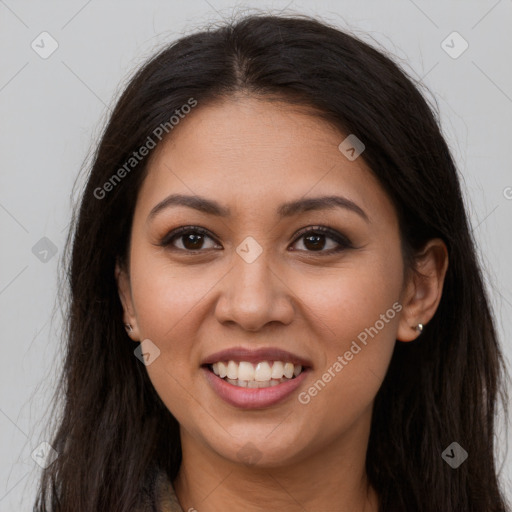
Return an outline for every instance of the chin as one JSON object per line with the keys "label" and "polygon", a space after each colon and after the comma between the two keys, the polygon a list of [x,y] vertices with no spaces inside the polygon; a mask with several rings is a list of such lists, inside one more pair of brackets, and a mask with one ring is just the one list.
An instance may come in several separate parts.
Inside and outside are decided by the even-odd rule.
{"label": "chin", "polygon": [[248,435],[230,438],[228,445],[213,447],[220,455],[234,463],[254,467],[265,468],[278,467],[286,464],[294,459],[298,456],[298,448],[297,443],[292,442],[290,437],[284,435],[278,436],[273,436],[272,441],[268,437],[268,431],[262,435],[256,436]]}

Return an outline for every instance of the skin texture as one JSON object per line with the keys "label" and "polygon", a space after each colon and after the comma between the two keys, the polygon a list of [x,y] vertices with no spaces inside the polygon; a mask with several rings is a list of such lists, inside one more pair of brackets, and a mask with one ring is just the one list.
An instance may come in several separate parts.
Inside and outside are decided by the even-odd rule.
{"label": "skin texture", "polygon": [[[149,339],[160,349],[160,356],[145,368],[159,396],[181,425],[183,463],[174,485],[183,510],[193,507],[202,512],[221,510],[229,504],[235,510],[260,511],[338,510],[371,512],[378,509],[377,497],[367,482],[364,467],[373,400],[385,375],[396,340],[410,342],[419,335],[414,326],[430,321],[440,300],[448,259],[445,245],[440,239],[431,240],[417,260],[423,277],[413,274],[405,281],[397,216],[393,205],[361,157],[350,162],[337,147],[345,137],[326,122],[286,104],[239,95],[214,104],[198,106],[151,155],[148,175],[139,193],[133,223],[128,268],[115,267],[125,319],[134,328],[129,334],[134,341]],[[211,353],[237,346],[252,348],[278,347],[311,360],[312,369],[303,385],[283,402],[259,410],[243,410],[227,404],[209,387],[200,364]],[[307,405],[299,402],[297,394],[308,390],[366,328],[373,326],[397,302],[402,307]],[[341,195],[356,203],[368,215],[369,223],[354,212],[340,208],[305,212],[281,220],[275,212],[283,202],[332,194]],[[232,217],[220,218],[182,206],[165,208],[149,221],[150,210],[171,193],[203,196],[231,209]],[[209,231],[197,253],[187,252],[186,237],[177,236],[167,249],[158,245],[171,230],[183,226],[199,226]],[[307,239],[311,233],[295,235],[301,228],[328,227],[349,238],[353,245],[331,255],[326,254],[339,244],[325,234],[317,248]],[[261,246],[262,254],[251,264],[243,260],[235,250],[250,235]],[[247,466],[236,455],[245,445],[259,455],[256,463]]]}

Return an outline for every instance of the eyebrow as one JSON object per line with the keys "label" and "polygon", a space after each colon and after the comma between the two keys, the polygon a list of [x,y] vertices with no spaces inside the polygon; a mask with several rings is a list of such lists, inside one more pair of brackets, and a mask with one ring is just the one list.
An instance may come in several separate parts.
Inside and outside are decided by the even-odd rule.
{"label": "eyebrow", "polygon": [[[313,198],[304,198],[282,204],[277,210],[278,216],[282,218],[290,217],[304,212],[316,210],[331,210],[337,208],[342,208],[354,212],[364,219],[368,223],[370,223],[369,217],[362,208],[346,197],[334,195],[330,195]],[[175,206],[182,206],[194,209],[207,214],[225,218],[231,216],[231,212],[229,208],[224,207],[216,201],[199,196],[194,196],[178,194],[172,194],[164,199],[151,209],[147,220],[150,220],[163,210]]]}

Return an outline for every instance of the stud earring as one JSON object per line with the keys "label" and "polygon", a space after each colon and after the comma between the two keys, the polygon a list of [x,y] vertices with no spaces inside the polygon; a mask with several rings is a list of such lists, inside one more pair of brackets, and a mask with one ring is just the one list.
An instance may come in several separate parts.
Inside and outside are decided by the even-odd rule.
{"label": "stud earring", "polygon": [[125,328],[130,332],[134,331],[133,330],[132,326],[130,325],[132,324],[125,324]]}
{"label": "stud earring", "polygon": [[416,329],[421,335],[421,331],[422,332],[424,327],[422,323],[418,323],[416,327]]}

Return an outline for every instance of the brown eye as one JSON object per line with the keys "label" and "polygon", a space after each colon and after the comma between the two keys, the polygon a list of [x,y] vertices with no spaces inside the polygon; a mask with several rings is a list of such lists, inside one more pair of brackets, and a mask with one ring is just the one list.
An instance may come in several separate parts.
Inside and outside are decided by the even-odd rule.
{"label": "brown eye", "polygon": [[[213,239],[204,228],[188,226],[177,229],[166,235],[160,243],[161,246],[166,247],[173,246],[171,247],[180,250],[193,252],[204,249],[205,240],[208,239],[213,240]],[[175,246],[177,241],[181,246]],[[206,247],[210,249],[215,247]]]}
{"label": "brown eye", "polygon": [[196,250],[202,248],[204,243],[204,239],[205,235],[193,233],[188,233],[190,234],[181,235],[178,240],[181,240],[184,247],[189,250]]}
{"label": "brown eye", "polygon": [[[318,252],[326,254],[336,253],[348,248],[354,247],[348,238],[334,230],[321,226],[319,226],[312,229],[310,228],[306,231],[299,232],[299,237],[295,243],[303,239],[303,245],[306,249],[299,249],[308,252]],[[330,244],[325,240],[331,240]],[[326,245],[330,247],[325,250]]]}

